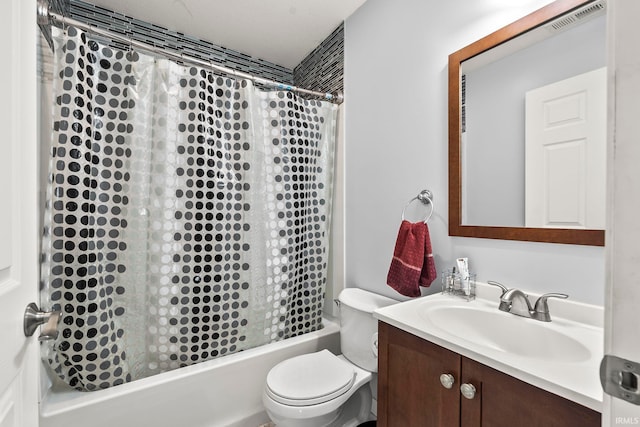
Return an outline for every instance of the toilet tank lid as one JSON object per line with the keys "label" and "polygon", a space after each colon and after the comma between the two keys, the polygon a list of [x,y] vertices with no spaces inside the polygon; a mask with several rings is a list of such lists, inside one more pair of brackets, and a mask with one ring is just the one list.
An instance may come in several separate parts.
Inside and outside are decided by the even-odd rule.
{"label": "toilet tank lid", "polygon": [[338,298],[341,304],[344,304],[354,309],[367,313],[371,313],[376,309],[397,303],[399,301],[380,295],[358,288],[345,288],[340,294]]}

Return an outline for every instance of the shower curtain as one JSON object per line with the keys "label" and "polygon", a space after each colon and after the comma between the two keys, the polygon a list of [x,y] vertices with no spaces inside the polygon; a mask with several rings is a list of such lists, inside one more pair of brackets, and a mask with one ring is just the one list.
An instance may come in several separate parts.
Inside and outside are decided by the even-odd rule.
{"label": "shower curtain", "polygon": [[44,306],[64,312],[58,339],[43,344],[43,358],[60,378],[79,391],[97,390],[319,329],[326,283],[336,106],[326,102],[305,100],[289,92],[257,90],[250,81],[219,76],[206,69],[186,66],[134,51],[119,50],[96,41],[74,27],[63,31],[55,29],[54,124],[44,225],[41,299]]}

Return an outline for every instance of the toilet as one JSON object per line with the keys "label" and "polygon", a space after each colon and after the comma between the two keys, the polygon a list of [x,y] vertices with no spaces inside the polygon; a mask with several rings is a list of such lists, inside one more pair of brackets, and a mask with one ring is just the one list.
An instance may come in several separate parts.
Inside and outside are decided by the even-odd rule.
{"label": "toilet", "polygon": [[272,368],[268,374],[263,393],[263,402],[267,413],[277,427],[322,427],[327,426],[354,427],[371,419],[372,393],[375,389],[377,366],[377,320],[371,315],[374,310],[396,303],[395,300],[356,288],[347,288],[341,292],[338,299],[340,311],[340,336],[342,355],[337,356],[327,350],[297,356],[281,362]]}

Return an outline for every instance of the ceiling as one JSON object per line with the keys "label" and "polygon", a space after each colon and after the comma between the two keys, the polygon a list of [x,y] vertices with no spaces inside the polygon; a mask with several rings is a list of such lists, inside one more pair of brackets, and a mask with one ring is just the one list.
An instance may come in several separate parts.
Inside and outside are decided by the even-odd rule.
{"label": "ceiling", "polygon": [[85,0],[89,3],[188,35],[292,69],[328,36],[344,20],[367,0],[167,0]]}

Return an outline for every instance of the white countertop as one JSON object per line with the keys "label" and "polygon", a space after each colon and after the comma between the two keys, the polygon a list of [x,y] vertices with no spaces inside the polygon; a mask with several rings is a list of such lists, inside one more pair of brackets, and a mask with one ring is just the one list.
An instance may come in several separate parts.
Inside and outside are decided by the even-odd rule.
{"label": "white countertop", "polygon": [[[374,312],[374,317],[384,322],[528,383],[573,401],[597,411],[602,412],[603,393],[599,378],[599,365],[603,355],[603,326],[604,312],[602,307],[565,300],[548,299],[552,322],[548,323],[516,316],[498,311],[500,291],[492,286],[477,283],[477,298],[469,303],[461,298],[449,295],[435,294],[400,303],[379,309]],[[450,325],[436,325],[424,315],[424,307],[434,304],[451,308],[461,307],[495,311],[501,315],[510,316],[524,322],[539,322],[541,327],[554,329],[570,336],[588,349],[589,356],[575,360],[560,360],[550,357],[529,357],[478,344],[472,337],[465,339],[465,332],[452,330]],[[518,334],[517,327],[518,323],[510,322],[517,326],[506,340],[527,340],[529,337]],[[530,298],[533,302],[537,296],[532,294]]]}

